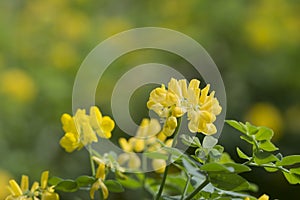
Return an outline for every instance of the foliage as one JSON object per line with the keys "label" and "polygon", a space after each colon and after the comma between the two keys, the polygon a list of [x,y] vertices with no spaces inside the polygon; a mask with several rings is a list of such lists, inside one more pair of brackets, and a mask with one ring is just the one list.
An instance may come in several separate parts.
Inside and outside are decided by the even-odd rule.
{"label": "foliage", "polygon": [[[121,193],[128,189],[143,190],[145,194],[149,193],[155,199],[173,200],[206,199],[257,199],[249,193],[257,190],[257,186],[247,181],[242,174],[251,172],[252,167],[260,167],[271,173],[280,171],[290,184],[300,184],[300,168],[296,166],[300,164],[300,155],[283,156],[271,140],[274,134],[272,130],[266,127],[253,125],[248,122],[244,123],[231,120],[225,121],[232,127],[240,132],[240,138],[250,145],[252,150],[251,155],[243,152],[241,147],[236,148],[238,156],[246,162],[238,163],[231,159],[228,153],[224,152],[224,147],[218,144],[218,139],[212,136],[215,132],[214,122],[221,111],[219,103],[213,92],[208,93],[209,85],[202,89],[199,88],[199,81],[194,79],[187,85],[185,80],[179,80],[171,79],[167,89],[164,85],[155,89],[150,93],[148,108],[154,110],[164,122],[162,130],[159,122],[154,119],[143,119],[141,124],[135,136],[128,139],[120,138],[119,143],[124,152],[119,155],[112,151],[102,154],[94,149],[92,144],[98,142],[97,134],[102,141],[111,138],[111,132],[114,127],[114,121],[107,116],[102,117],[100,110],[96,106],[91,107],[89,115],[83,110],[79,109],[74,117],[64,114],[61,119],[65,133],[61,140],[60,144],[69,154],[85,145],[88,149],[92,174],[81,175],[74,179],[64,179],[54,176],[48,180],[48,172],[43,173],[41,180],[41,186],[35,185],[29,192],[28,183],[28,177],[23,179],[20,186],[13,180],[9,181],[11,194],[5,199],[10,200],[22,198],[60,199],[56,192],[63,192],[72,193],[80,190],[88,191],[91,199],[98,197],[102,199],[109,199],[109,193]],[[182,118],[186,113],[189,121],[189,129],[192,133],[197,132],[205,135],[201,142],[198,136],[179,132]],[[152,161],[152,172],[146,172],[144,168],[148,161]],[[193,153],[188,153],[177,146],[180,141]],[[258,200],[269,199],[268,195],[263,195]],[[42,191],[41,195],[37,191]],[[72,133],[72,137],[68,136]]]}

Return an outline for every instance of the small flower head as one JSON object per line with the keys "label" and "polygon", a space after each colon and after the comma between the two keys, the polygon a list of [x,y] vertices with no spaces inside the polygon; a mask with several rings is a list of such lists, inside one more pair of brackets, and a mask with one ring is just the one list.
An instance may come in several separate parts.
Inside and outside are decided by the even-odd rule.
{"label": "small flower head", "polygon": [[76,113],[73,117],[68,114],[62,114],[61,120],[65,134],[60,141],[60,145],[68,152],[72,152],[77,149],[78,151],[84,146],[98,141],[97,135],[102,138],[111,138],[111,132],[115,126],[114,122],[110,117],[106,116],[102,116],[101,111],[95,106],[90,107],[90,115],[88,115],[84,109],[78,109]]}
{"label": "small flower head", "polygon": [[106,176],[106,171],[105,173],[106,168],[105,164],[102,162],[100,162],[96,172],[95,178],[97,179],[93,184],[91,187],[90,192],[90,198],[93,199],[94,199],[95,192],[101,189],[102,193],[104,199],[107,199],[109,194],[109,192],[106,186],[103,181],[105,180]]}
{"label": "small flower head", "polygon": [[38,182],[34,182],[30,190],[29,189],[29,180],[28,176],[23,175],[21,179],[21,183],[20,185],[14,180],[10,180],[9,183],[8,190],[10,191],[10,195],[6,197],[6,200],[55,200],[59,200],[59,197],[57,193],[55,193],[54,188],[47,185],[48,183],[48,179],[49,173],[50,172],[46,171],[42,173],[41,177],[40,186]]}
{"label": "small flower head", "polygon": [[214,96],[215,92],[213,91],[209,94],[210,85],[208,84],[205,88],[201,89],[199,87],[201,82],[195,79],[192,79],[188,86],[185,79],[177,80],[172,78],[169,83],[167,89],[163,86],[159,88],[154,89],[150,94],[149,100],[147,103],[148,108],[154,111],[161,117],[165,119],[165,123],[163,131],[167,136],[171,136],[174,132],[177,125],[174,119],[183,116],[186,112],[188,117],[189,122],[188,127],[190,131],[194,133],[198,132],[202,132],[204,134],[209,135],[213,134],[217,132],[215,125],[212,123],[216,120],[216,116],[220,114],[222,109],[218,101]]}

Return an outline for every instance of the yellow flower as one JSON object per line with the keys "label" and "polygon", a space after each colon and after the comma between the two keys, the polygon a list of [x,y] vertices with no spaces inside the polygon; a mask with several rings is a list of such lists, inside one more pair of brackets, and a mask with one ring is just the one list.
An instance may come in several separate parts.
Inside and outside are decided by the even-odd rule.
{"label": "yellow flower", "polygon": [[85,109],[78,109],[76,113],[73,117],[68,114],[62,114],[61,120],[65,134],[60,141],[60,145],[68,152],[72,152],[77,149],[80,150],[84,146],[98,141],[97,135],[103,138],[111,138],[111,132],[115,125],[114,121],[110,117],[106,116],[103,117],[100,111],[95,105],[90,108],[90,115],[87,115]]}
{"label": "yellow flower", "polygon": [[259,200],[269,200],[269,196],[265,194],[262,195],[262,196],[257,199]]}
{"label": "yellow flower", "polygon": [[97,170],[95,177],[97,179],[96,182],[94,182],[90,190],[90,198],[93,199],[94,199],[94,196],[95,192],[101,188],[102,194],[103,194],[103,198],[106,199],[108,198],[109,192],[106,186],[103,181],[104,181],[106,176],[105,169],[105,164],[102,162],[100,162],[98,167]]}
{"label": "yellow flower", "polygon": [[215,92],[213,90],[209,95],[209,90],[210,86],[209,84],[201,90],[199,87],[200,83],[201,82],[193,78],[187,87],[186,80],[183,79],[178,81],[178,80],[172,78],[168,85],[168,89],[163,85],[159,88],[154,89],[150,94],[149,100],[147,103],[148,108],[155,111],[159,116],[166,119],[164,126],[163,131],[167,136],[171,136],[174,132],[177,125],[177,121],[176,118],[180,117],[186,113],[188,117],[189,122],[188,127],[191,132],[201,132],[204,134],[209,135],[213,134],[217,132],[215,125],[212,123],[216,120],[216,116],[220,114],[222,109],[218,101],[214,96]]}
{"label": "yellow flower", "polygon": [[47,186],[49,173],[48,171],[44,171],[41,176],[40,187],[38,182],[34,182],[30,190],[29,189],[29,180],[28,176],[23,175],[21,179],[21,183],[20,185],[14,180],[13,179],[9,181],[8,191],[9,190],[11,194],[6,197],[6,200],[39,200],[39,197],[41,197],[41,200],[59,200],[59,198],[58,194],[54,192],[54,188],[53,187],[49,187]]}

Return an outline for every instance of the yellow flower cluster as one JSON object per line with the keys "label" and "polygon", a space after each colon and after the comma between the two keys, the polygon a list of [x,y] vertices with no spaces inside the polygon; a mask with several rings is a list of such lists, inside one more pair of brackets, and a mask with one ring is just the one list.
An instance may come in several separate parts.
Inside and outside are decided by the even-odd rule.
{"label": "yellow flower cluster", "polygon": [[91,106],[89,116],[84,109],[78,109],[76,113],[73,117],[68,114],[62,114],[61,120],[63,127],[62,127],[66,134],[60,139],[60,144],[67,152],[71,152],[76,149],[80,149],[84,146],[93,142],[97,142],[98,140],[97,135],[102,138],[111,138],[111,132],[114,128],[115,124],[111,118],[107,116],[102,116],[101,111],[95,106]]}
{"label": "yellow flower cluster", "polygon": [[153,90],[150,94],[149,100],[147,103],[148,108],[154,111],[161,117],[166,119],[163,130],[166,136],[171,136],[174,132],[177,125],[177,118],[183,116],[186,112],[188,117],[189,122],[188,127],[191,132],[201,132],[204,134],[209,135],[213,134],[217,132],[215,125],[212,123],[216,120],[216,116],[220,114],[222,109],[216,97],[214,97],[215,93],[213,90],[209,95],[210,84],[208,84],[205,88],[199,89],[200,81],[195,79],[191,80],[188,86],[185,79],[179,80],[172,78],[168,84],[168,89],[166,89],[164,85],[160,87]]}
{"label": "yellow flower cluster", "polygon": [[28,176],[24,175],[22,177],[20,186],[15,180],[11,179],[9,182],[8,190],[10,191],[10,195],[6,197],[6,199],[4,200],[40,200],[38,199],[45,200],[59,200],[59,196],[58,194],[54,192],[54,190],[53,186],[49,187],[47,185],[48,181],[49,171],[44,171],[41,176],[40,186],[38,182],[34,182],[30,190],[29,187],[29,180]]}
{"label": "yellow flower cluster", "polygon": [[[143,119],[139,127],[135,136],[128,139],[122,138],[119,139],[119,143],[121,147],[125,152],[119,155],[118,161],[121,166],[127,164],[128,169],[139,169],[141,165],[140,159],[137,153],[143,152],[147,152],[160,151],[162,154],[161,150],[161,144],[157,140],[164,142],[166,146],[172,146],[172,139],[168,139],[161,131],[160,133],[161,127],[159,123],[156,119]],[[152,165],[153,169],[158,173],[163,173],[166,165],[166,161],[162,159],[152,159]]]}
{"label": "yellow flower cluster", "polygon": [[94,193],[100,189],[101,189],[102,193],[104,199],[107,199],[109,194],[109,192],[106,186],[103,181],[105,180],[106,176],[105,168],[106,168],[105,164],[102,162],[100,162],[96,172],[96,174],[95,176],[97,180],[94,182],[90,190],[90,198],[93,199],[94,199]]}

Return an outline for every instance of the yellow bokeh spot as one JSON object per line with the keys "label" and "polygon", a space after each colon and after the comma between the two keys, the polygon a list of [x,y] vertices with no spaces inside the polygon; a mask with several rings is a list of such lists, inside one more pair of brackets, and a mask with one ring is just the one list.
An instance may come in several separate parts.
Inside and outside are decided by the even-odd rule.
{"label": "yellow bokeh spot", "polygon": [[74,67],[78,61],[79,56],[74,47],[70,44],[61,42],[53,45],[51,50],[50,51],[50,56],[49,54],[50,60],[51,60],[54,67],[61,69],[69,68],[70,67]]}
{"label": "yellow bokeh spot", "polygon": [[278,140],[281,136],[282,134],[283,124],[283,120],[280,112],[276,107],[269,103],[256,103],[251,107],[246,115],[246,120],[253,124],[257,126],[265,126],[270,128],[274,130],[274,135],[273,139],[274,141]]}
{"label": "yellow bokeh spot", "polygon": [[8,183],[11,178],[10,174],[9,173],[5,171],[0,169],[0,189],[1,187],[0,192],[0,199],[5,199],[5,197],[9,195],[9,190],[7,190],[5,189]]}
{"label": "yellow bokeh spot", "polygon": [[105,19],[102,23],[100,27],[100,35],[104,37],[109,37],[120,32],[127,30],[132,28],[132,27],[131,23],[127,20],[123,18],[108,18],[110,19]]}
{"label": "yellow bokeh spot", "polygon": [[12,69],[4,72],[0,75],[0,91],[4,94],[20,102],[27,102],[31,101],[35,98],[37,90],[36,85],[35,85],[33,80],[32,79],[26,72],[19,69]]}

